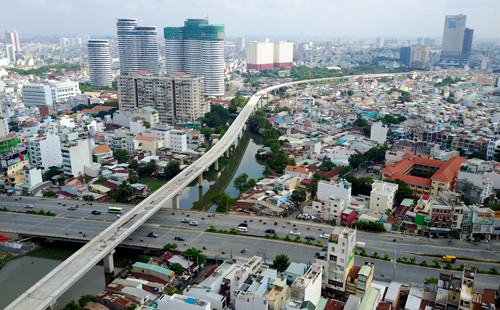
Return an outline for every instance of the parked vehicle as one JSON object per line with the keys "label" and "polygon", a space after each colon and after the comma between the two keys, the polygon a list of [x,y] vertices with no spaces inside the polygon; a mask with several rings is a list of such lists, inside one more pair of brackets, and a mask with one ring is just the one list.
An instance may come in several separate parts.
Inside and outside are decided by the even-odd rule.
{"label": "parked vehicle", "polygon": [[275,232],[275,230],[273,229],[267,229],[266,228],[265,233],[270,234],[274,234]]}
{"label": "parked vehicle", "polygon": [[34,205],[28,204],[24,207],[30,209],[34,207],[32,206]]}
{"label": "parked vehicle", "polygon": [[291,231],[290,232],[291,235],[299,236],[301,234],[300,231],[299,231],[295,229]]}
{"label": "parked vehicle", "polygon": [[90,212],[92,213],[90,214],[97,215],[101,215],[101,211],[95,210],[94,210]]}
{"label": "parked vehicle", "polygon": [[243,227],[241,226],[236,229],[240,232],[247,232],[248,230],[248,228],[247,227]]}
{"label": "parked vehicle", "polygon": [[190,226],[199,226],[199,223],[197,221],[193,220],[192,219],[189,223]]}
{"label": "parked vehicle", "polygon": [[174,240],[179,241],[185,241],[185,239],[184,238],[179,236],[175,236],[174,239]]}
{"label": "parked vehicle", "polygon": [[191,220],[187,218],[185,218],[180,221],[183,223],[190,223]]}

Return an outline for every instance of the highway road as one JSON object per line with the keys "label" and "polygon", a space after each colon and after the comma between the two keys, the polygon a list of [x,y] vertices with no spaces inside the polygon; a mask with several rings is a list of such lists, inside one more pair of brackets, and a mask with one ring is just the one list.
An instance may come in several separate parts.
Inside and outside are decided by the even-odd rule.
{"label": "highway road", "polygon": [[[154,248],[160,249],[167,243],[176,243],[181,251],[191,247],[199,248],[206,247],[205,255],[225,259],[230,258],[232,252],[234,258],[245,259],[255,255],[266,256],[268,264],[278,254],[287,253],[292,261],[307,263],[314,262],[314,255],[321,249],[317,247],[253,237],[218,234],[204,232],[200,227],[194,227],[180,223],[181,212],[178,212],[179,225],[172,227],[165,225],[147,223],[138,228],[131,236],[131,240],[127,239],[121,244],[135,247]],[[16,231],[25,231],[44,230],[52,235],[62,238],[85,240],[89,240],[107,227],[112,222],[106,221],[25,215],[1,212],[0,217],[0,226],[3,230]],[[409,265],[397,264],[396,280],[405,283],[422,282],[427,278],[438,276],[439,271],[435,269]],[[375,262],[377,276],[383,274],[387,277],[393,277],[394,263],[362,257],[356,257],[356,264],[361,264],[365,261]],[[496,287],[500,277],[480,274],[476,283],[476,289]],[[384,237],[373,234],[368,235],[377,237],[366,243],[383,242]],[[236,220],[230,216],[220,217],[216,216],[221,221]],[[152,231],[158,234],[158,238],[150,238],[146,235]],[[187,241],[174,241],[175,236],[182,236]],[[84,231],[87,236],[78,233],[85,227]],[[243,248],[248,251],[244,254],[240,253]],[[301,249],[291,251],[291,247]],[[168,217],[164,212],[160,212],[163,216]],[[198,216],[191,214],[192,219]],[[482,270],[487,267],[481,265]],[[200,216],[198,220],[202,221]]]}

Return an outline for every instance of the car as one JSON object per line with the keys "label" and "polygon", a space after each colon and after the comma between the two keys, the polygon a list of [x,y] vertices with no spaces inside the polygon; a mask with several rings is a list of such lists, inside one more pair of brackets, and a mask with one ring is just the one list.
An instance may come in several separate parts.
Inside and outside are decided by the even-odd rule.
{"label": "car", "polygon": [[185,218],[180,221],[183,223],[189,223],[192,221],[190,219],[186,218]]}
{"label": "car", "polygon": [[149,232],[147,236],[153,238],[158,238],[159,235],[153,232]]}
{"label": "car", "polygon": [[330,234],[326,233],[322,233],[320,236],[320,238],[324,239],[328,239],[330,236]]}
{"label": "car", "polygon": [[309,235],[305,237],[306,240],[315,241],[316,238],[313,236]]}
{"label": "car", "polygon": [[68,210],[77,210],[77,207],[75,206],[70,206],[69,205]]}
{"label": "car", "polygon": [[189,222],[189,225],[192,226],[199,226],[199,223],[197,221],[193,220]]}
{"label": "car", "polygon": [[34,207],[32,206],[34,205],[28,204],[24,207],[30,209]]}
{"label": "car", "polygon": [[185,239],[184,238],[179,236],[175,236],[174,239],[174,240],[179,241],[185,241]]}
{"label": "car", "polygon": [[236,229],[240,232],[247,232],[248,230],[248,228],[246,227],[241,226]]}
{"label": "car", "polygon": [[95,210],[94,210],[90,212],[92,213],[90,214],[97,215],[101,215],[101,211]]}
{"label": "car", "polygon": [[276,233],[275,232],[275,230],[273,229],[267,229],[266,228],[265,233],[272,234]]}
{"label": "car", "polygon": [[121,214],[117,214],[116,217],[120,218],[122,215]]}
{"label": "car", "polygon": [[301,232],[300,234],[300,231],[296,230],[294,230],[290,231],[290,233],[291,235],[300,236]]}

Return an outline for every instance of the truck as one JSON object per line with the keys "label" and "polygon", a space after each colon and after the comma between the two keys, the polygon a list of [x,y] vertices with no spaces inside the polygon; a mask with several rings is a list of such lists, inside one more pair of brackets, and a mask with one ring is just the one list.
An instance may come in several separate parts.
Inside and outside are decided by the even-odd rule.
{"label": "truck", "polygon": [[450,263],[454,263],[456,260],[456,256],[448,255],[444,255],[441,260],[444,262]]}
{"label": "truck", "polygon": [[356,241],[356,247],[361,249],[365,249],[366,248],[366,244],[367,243],[358,241],[357,243]]}

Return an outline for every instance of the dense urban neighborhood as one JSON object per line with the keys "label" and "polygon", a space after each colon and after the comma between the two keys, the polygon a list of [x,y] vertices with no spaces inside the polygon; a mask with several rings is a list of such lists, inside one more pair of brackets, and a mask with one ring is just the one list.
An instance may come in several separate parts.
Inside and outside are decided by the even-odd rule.
{"label": "dense urban neighborhood", "polygon": [[[10,310],[43,300],[35,307],[84,310],[177,309],[264,309],[381,309],[500,309],[500,63],[500,41],[473,40],[474,30],[466,27],[466,15],[446,15],[442,42],[434,38],[399,39],[269,40],[225,39],[224,25],[210,24],[207,19],[187,19],[182,26],[167,26],[159,33],[163,43],[159,44],[157,27],[140,26],[136,18],[118,18],[113,38],[97,39],[88,36],[20,37],[16,30],[6,30],[0,56],[0,269],[42,247],[84,243],[77,253],[82,256],[100,250],[107,284],[96,294],[83,290],[65,306],[56,300],[83,275],[60,282],[61,292],[38,292],[53,272],[15,293],[3,306]],[[128,250],[127,259],[115,270],[110,240],[120,239],[125,230],[130,231],[116,245]],[[197,205],[180,201],[182,191],[199,199]],[[202,169],[200,163],[225,147],[223,152]],[[169,184],[175,184],[180,193],[167,200]],[[246,157],[249,144],[241,143],[243,135],[257,150]],[[190,185],[182,185],[179,175],[193,176]],[[229,133],[237,137],[226,146]],[[238,170],[251,161],[252,169]],[[72,255],[57,268],[71,263]],[[154,206],[162,209],[154,214],[149,212]]]}

